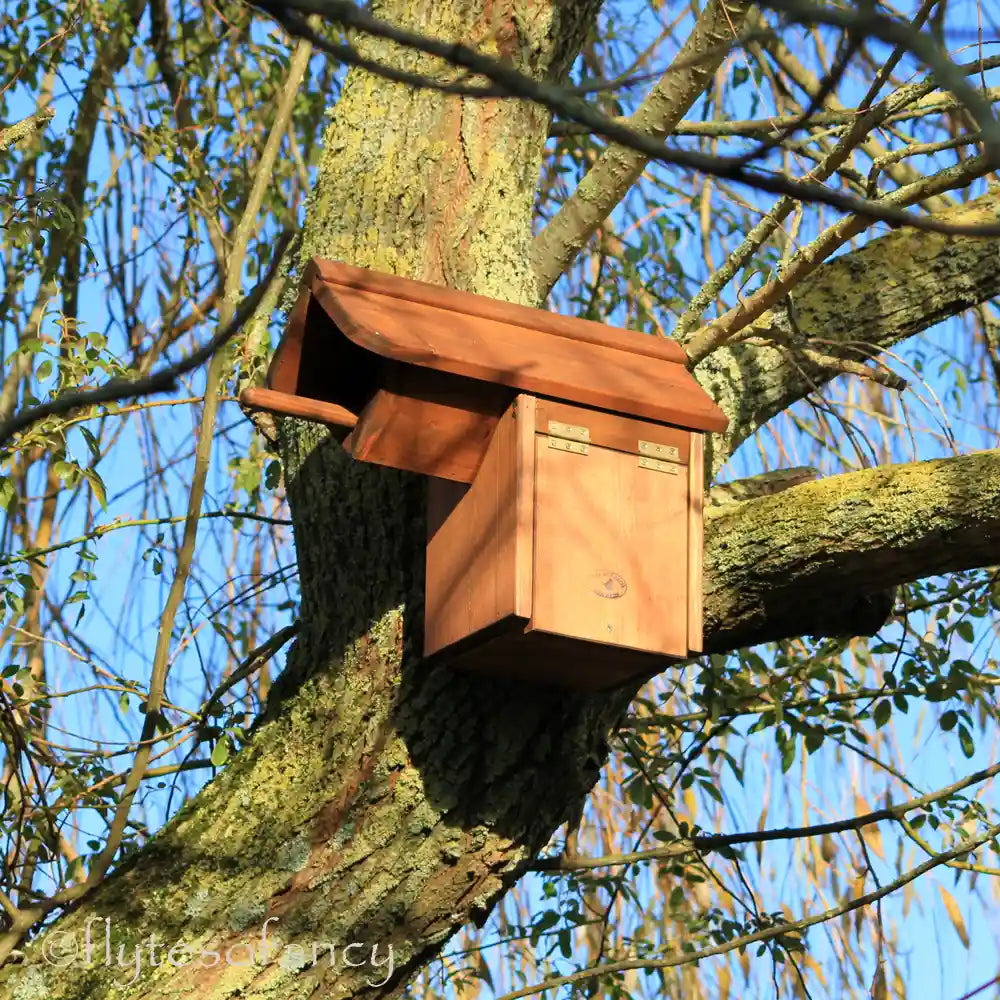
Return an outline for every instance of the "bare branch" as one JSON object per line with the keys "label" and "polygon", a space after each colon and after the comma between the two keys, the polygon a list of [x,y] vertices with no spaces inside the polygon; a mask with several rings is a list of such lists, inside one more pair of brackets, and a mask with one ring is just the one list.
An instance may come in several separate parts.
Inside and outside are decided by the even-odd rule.
{"label": "bare branch", "polygon": [[[649,162],[649,157],[622,146],[610,145],[582,179],[576,191],[563,202],[555,216],[535,239],[532,252],[540,299],[544,299],[556,281],[639,178]],[[742,0],[711,0],[703,9],[675,61],[685,68],[669,67],[633,115],[622,123],[635,132],[661,141],[670,134],[683,115],[708,85],[736,37],[751,6]]]}
{"label": "bare branch", "polygon": [[870,219],[935,232],[966,235],[1000,236],[1000,224],[976,227],[953,226],[894,207],[891,202],[873,201],[848,195],[814,182],[792,180],[780,174],[748,169],[738,157],[722,157],[666,146],[653,136],[639,134],[556,85],[532,79],[503,62],[456,43],[449,43],[380,21],[346,0],[290,0],[256,5],[274,17],[293,35],[309,40],[316,47],[350,64],[395,81],[456,93],[471,94],[470,88],[456,84],[443,84],[431,78],[392,69],[362,57],[350,46],[336,45],[314,32],[297,12],[316,13],[325,18],[420,51],[492,80],[501,89],[489,88],[479,96],[504,96],[534,101],[554,113],[589,127],[591,131],[617,144],[642,154],[650,161],[661,162],[715,176],[765,192],[790,196],[802,201],[828,205],[842,211],[860,214]]}
{"label": "bare branch", "polygon": [[588,858],[565,856],[539,859],[531,868],[537,871],[565,871],[609,867],[677,857],[692,853],[718,850],[743,845],[807,838],[859,830],[886,821],[899,821],[909,813],[947,799],[966,789],[1000,775],[999,762],[935,791],[853,817],[819,824],[742,832],[730,834],[707,834],[681,839],[659,848],[616,855]]}
{"label": "bare branch", "polygon": [[[763,119],[725,120],[710,120],[706,121],[682,120],[673,128],[672,135],[718,138],[768,136],[788,128],[801,119],[801,115],[777,115]],[[889,125],[956,110],[962,106],[951,95],[938,91],[914,101],[905,109],[888,116],[883,124]],[[860,113],[856,108],[818,112],[812,115],[802,128],[809,129],[822,129],[852,125]],[[577,123],[562,120],[551,123],[549,137],[556,137],[591,134],[589,128]],[[991,103],[1000,100],[1000,88],[992,87],[982,92]],[[983,60],[981,70],[986,71],[1000,66],[1000,56]],[[622,117],[612,120],[623,124],[629,119]],[[963,71],[969,71],[969,66],[964,66]]]}
{"label": "bare branch", "polygon": [[[740,336],[761,338],[759,345],[740,342],[719,349],[698,365],[695,376],[731,418],[727,431],[712,438],[712,466],[715,470],[757,428],[798,400],[822,388],[837,372],[815,363],[809,357],[775,343],[783,338],[792,344],[820,348],[825,356],[864,360],[938,322],[1000,294],[1000,270],[996,266],[996,242],[964,236],[925,235],[901,229],[868,242],[864,246],[823,263],[791,291],[792,315],[783,299],[752,322]],[[1000,212],[1000,191],[994,190],[938,217],[961,222],[994,221]]]}
{"label": "bare branch", "polygon": [[718,945],[698,950],[673,952],[661,958],[633,959],[608,963],[565,976],[551,978],[502,996],[497,1000],[516,1000],[567,985],[588,982],[605,975],[632,970],[669,968],[694,963],[709,957],[728,953],[751,944],[797,935],[809,928],[870,905],[897,891],[926,873],[963,856],[994,839],[1000,832],[1000,823],[989,827],[981,834],[964,840],[954,847],[940,853],[872,892],[846,900],[842,903],[810,916],[765,927],[755,932],[737,937]]}
{"label": "bare branch", "polygon": [[[839,248],[870,226],[872,220],[864,215],[856,215],[841,220],[826,230],[813,242],[796,253],[778,275],[747,299],[692,335],[686,349],[692,368],[741,330],[791,293],[799,282]],[[895,190],[886,196],[882,203],[905,205],[917,203],[929,195],[966,186],[992,169],[989,157],[980,156],[970,158],[906,187]]]}
{"label": "bare branch", "polygon": [[975,87],[968,83],[960,68],[956,66],[939,42],[935,34],[921,31],[907,22],[881,14],[870,8],[839,8],[814,4],[804,0],[764,0],[763,6],[785,13],[798,22],[825,24],[880,39],[906,49],[924,62],[941,85],[948,88],[972,115],[983,133],[986,154],[994,166],[1000,163],[1000,125],[990,104]]}
{"label": "bare branch", "polygon": [[209,341],[186,358],[146,377],[133,379],[117,378],[97,388],[64,393],[49,402],[25,409],[0,426],[0,447],[4,446],[18,433],[46,418],[66,414],[79,408],[175,390],[181,376],[199,367],[214,356],[242,327],[253,314],[278,270],[282,254],[293,238],[293,234],[285,233],[276,241],[275,252],[270,268],[261,281],[242,302],[230,322],[226,323]]}

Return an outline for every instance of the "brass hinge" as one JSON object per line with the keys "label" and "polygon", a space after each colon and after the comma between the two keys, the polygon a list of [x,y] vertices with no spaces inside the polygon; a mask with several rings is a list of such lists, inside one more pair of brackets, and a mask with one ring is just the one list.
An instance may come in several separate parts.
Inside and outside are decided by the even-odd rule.
{"label": "brass hinge", "polygon": [[553,449],[583,455],[587,455],[589,451],[590,433],[588,428],[584,426],[568,424],[557,421],[548,421],[549,447]]}
{"label": "brass hinge", "polygon": [[665,445],[653,442],[643,440],[639,440],[638,445],[639,454],[654,459],[676,462],[680,461],[679,451],[677,447]]}
{"label": "brass hinge", "polygon": [[680,467],[675,463],[670,462],[644,456],[640,456],[638,460],[638,464],[640,468],[656,471],[672,475],[680,475]]}
{"label": "brass hinge", "polygon": [[589,445],[586,443],[568,440],[549,436],[549,448],[581,455],[587,455],[589,451]]}

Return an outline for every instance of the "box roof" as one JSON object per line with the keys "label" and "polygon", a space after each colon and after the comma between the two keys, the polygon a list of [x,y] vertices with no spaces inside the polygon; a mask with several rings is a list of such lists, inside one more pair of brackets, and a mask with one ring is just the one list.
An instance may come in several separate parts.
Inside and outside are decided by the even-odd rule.
{"label": "box roof", "polygon": [[383,358],[638,417],[701,431],[724,431],[728,419],[686,369],[686,354],[676,342],[583,320],[314,257],[303,279],[314,300],[333,322],[325,336],[342,335],[359,348]]}

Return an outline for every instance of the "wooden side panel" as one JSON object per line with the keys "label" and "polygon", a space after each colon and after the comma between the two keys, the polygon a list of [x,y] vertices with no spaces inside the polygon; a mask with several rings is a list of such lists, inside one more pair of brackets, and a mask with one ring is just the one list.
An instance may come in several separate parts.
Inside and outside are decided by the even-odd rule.
{"label": "wooden side panel", "polygon": [[471,383],[448,374],[416,368],[396,366],[387,379],[389,385],[377,391],[359,417],[356,428],[344,443],[345,448],[357,459],[431,476],[467,483],[472,482],[501,414],[510,403],[514,393],[504,387],[488,384]]}
{"label": "wooden side panel", "polygon": [[688,527],[688,649],[695,653],[703,651],[703,511],[705,483],[704,478],[704,440],[700,433],[691,433],[691,442],[689,474]]}
{"label": "wooden side panel", "polygon": [[535,551],[531,629],[682,657],[688,650],[688,473],[683,466],[667,462],[667,472],[640,467],[640,456],[591,445],[586,456],[552,447],[548,435],[536,434]]}
{"label": "wooden side panel", "polygon": [[302,289],[292,310],[286,327],[269,366],[267,377],[267,387],[278,392],[291,394],[297,392],[303,340],[311,295],[308,289]]}
{"label": "wooden side panel", "polygon": [[424,656],[429,656],[471,634],[510,618],[513,625],[526,622],[530,614],[531,586],[531,536],[533,457],[531,450],[534,423],[533,400],[520,398],[501,416],[475,479],[465,492],[438,480],[429,481],[430,529],[426,560],[425,624]]}

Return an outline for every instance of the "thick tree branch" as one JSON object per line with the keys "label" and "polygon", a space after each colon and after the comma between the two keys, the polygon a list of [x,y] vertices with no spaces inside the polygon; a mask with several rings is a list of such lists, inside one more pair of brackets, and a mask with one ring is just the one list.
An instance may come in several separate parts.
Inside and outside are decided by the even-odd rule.
{"label": "thick tree branch", "polygon": [[[533,247],[533,260],[539,286],[539,298],[543,299],[599,227],[636,182],[649,162],[649,157],[633,149],[611,144],[584,177],[571,197],[564,201],[556,215],[536,238]],[[681,48],[673,65],[669,67],[633,115],[622,123],[639,133],[662,141],[670,133],[708,85],[738,34],[751,5],[743,0],[711,0],[699,16],[690,35]]]}
{"label": "thick tree branch", "polygon": [[[825,263],[797,285],[784,303],[764,313],[742,332],[744,337],[760,338],[754,344],[737,343],[716,350],[695,369],[696,377],[731,418],[728,430],[713,439],[712,466],[716,471],[740,443],[768,420],[842,372],[817,363],[808,350],[796,351],[796,343],[834,358],[862,361],[946,318],[1000,294],[997,241],[898,230]],[[944,219],[964,222],[995,221],[1000,213],[1000,189],[996,189],[940,216]]]}
{"label": "thick tree branch", "polygon": [[771,496],[706,510],[705,610],[706,650],[719,652],[772,639],[803,635],[846,636],[875,634],[892,609],[879,595],[898,584],[938,574],[1000,563],[1000,451],[989,451],[961,457],[881,467],[805,483]]}

